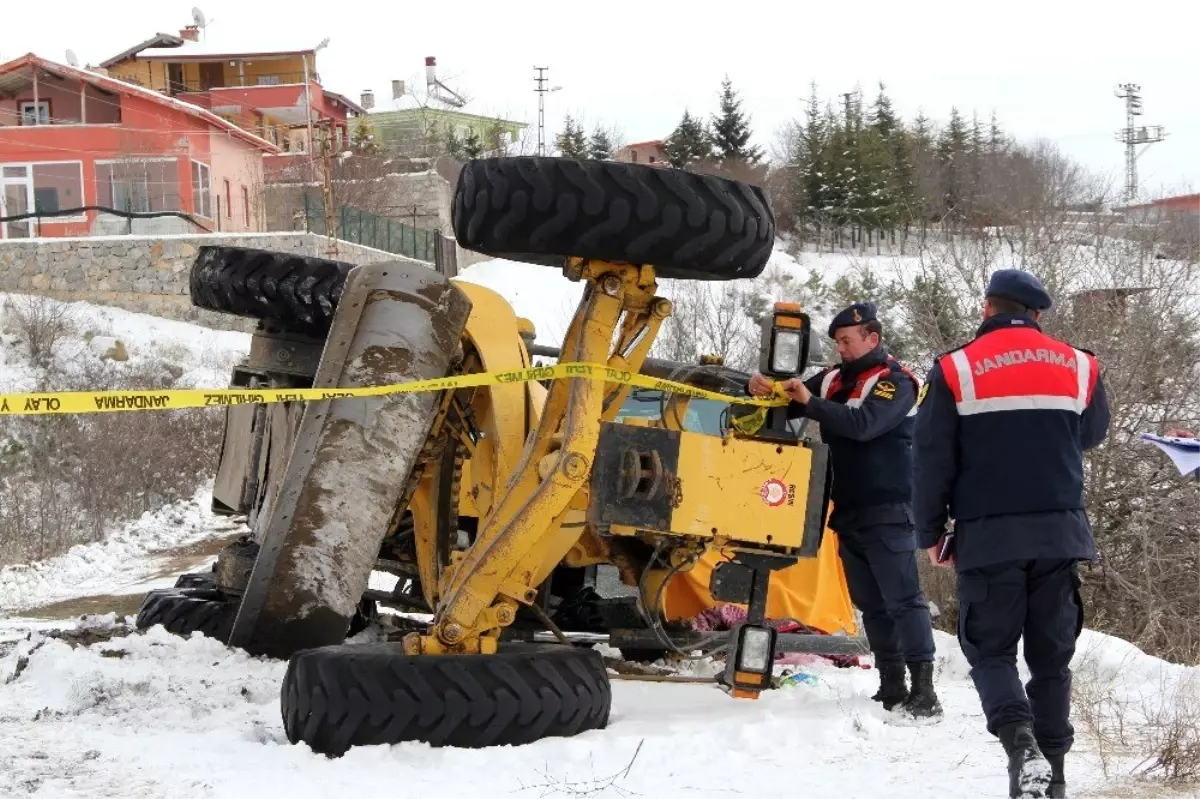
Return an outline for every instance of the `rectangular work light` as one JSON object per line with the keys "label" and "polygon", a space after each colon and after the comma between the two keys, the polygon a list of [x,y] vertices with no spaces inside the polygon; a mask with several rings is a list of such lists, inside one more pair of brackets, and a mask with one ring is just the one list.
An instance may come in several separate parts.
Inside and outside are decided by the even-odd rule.
{"label": "rectangular work light", "polygon": [[760,373],[779,381],[800,375],[808,364],[810,320],[797,303],[781,303],[774,304],[772,316],[763,326],[760,354]]}
{"label": "rectangular work light", "polygon": [[734,640],[727,662],[724,682],[728,685],[734,697],[756,699],[761,691],[769,687],[773,668],[777,636],[776,630],[772,627],[749,624],[741,624],[733,631]]}

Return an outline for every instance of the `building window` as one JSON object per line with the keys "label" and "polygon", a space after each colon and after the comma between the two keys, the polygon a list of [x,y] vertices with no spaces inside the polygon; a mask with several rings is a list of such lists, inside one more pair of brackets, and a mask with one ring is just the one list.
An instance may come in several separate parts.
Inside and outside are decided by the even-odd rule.
{"label": "building window", "polygon": [[248,228],[250,227],[250,201],[248,188],[244,186],[241,189],[243,208],[244,225]]}
{"label": "building window", "polygon": [[205,218],[213,219],[211,189],[211,171],[209,166],[196,161],[192,161],[192,185],[194,213]]}
{"label": "building window", "polygon": [[75,208],[84,205],[82,198],[82,164],[78,162],[62,162],[60,163],[36,163],[32,165],[34,208],[38,211],[53,212]]}
{"label": "building window", "polygon": [[20,104],[20,125],[50,125],[50,105],[49,101],[40,101],[36,103],[29,101],[22,101]]}
{"label": "building window", "polygon": [[116,161],[100,161],[96,162],[97,204],[121,211],[138,212],[163,211],[182,211],[177,161],[173,159],[149,158],[141,159],[133,158]]}
{"label": "building window", "polygon": [[[50,213],[74,209],[84,205],[83,196],[82,163],[78,161],[66,162],[46,162],[17,165],[5,164],[0,172],[0,217],[35,212]],[[86,215],[79,213],[71,216],[53,216],[0,223],[0,238],[23,238],[30,235],[36,225],[85,221]]]}
{"label": "building window", "polygon": [[225,199],[225,214],[226,218],[231,218],[231,207],[232,203],[231,186],[229,179],[223,179]]}

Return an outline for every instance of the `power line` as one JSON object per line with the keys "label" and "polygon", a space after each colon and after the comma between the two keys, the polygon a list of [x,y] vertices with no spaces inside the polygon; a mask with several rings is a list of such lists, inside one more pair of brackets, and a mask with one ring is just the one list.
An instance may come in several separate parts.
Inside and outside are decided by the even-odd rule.
{"label": "power line", "polygon": [[1116,139],[1125,144],[1126,154],[1125,199],[1128,204],[1136,201],[1138,192],[1137,171],[1137,160],[1141,153],[1137,152],[1137,145],[1149,145],[1163,140],[1166,136],[1163,126],[1135,126],[1135,117],[1142,114],[1141,86],[1137,84],[1127,83],[1118,86],[1116,97],[1125,100],[1126,112],[1126,127],[1116,132]]}

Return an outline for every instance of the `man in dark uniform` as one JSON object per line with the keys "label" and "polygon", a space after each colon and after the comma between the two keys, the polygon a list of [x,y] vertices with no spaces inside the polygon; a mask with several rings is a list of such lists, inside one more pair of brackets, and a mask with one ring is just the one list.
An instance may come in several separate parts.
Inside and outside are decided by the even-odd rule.
{"label": "man in dark uniform", "polygon": [[[934,646],[930,613],[919,584],[916,557],[917,546],[910,503],[912,490],[911,449],[918,380],[887,353],[881,343],[882,326],[871,303],[857,303],[836,314],[827,333],[835,342],[842,363],[803,381],[794,378],[780,385],[790,398],[788,418],[806,417],[818,422],[822,439],[830,449],[833,509],[828,524],[838,534],[839,550],[852,601],[862,611],[866,635],[880,673],[880,690],[872,699],[912,720],[938,719],[943,712],[933,686]],[[755,375],[748,386],[754,396],[770,396],[774,384],[762,375]],[[912,691],[906,686],[905,663],[912,675]]]}
{"label": "man in dark uniform", "polygon": [[[1077,562],[1095,558],[1094,542],[1083,504],[1083,452],[1103,442],[1109,423],[1108,404],[1096,357],[1042,333],[1037,320],[1052,300],[1037,277],[1017,269],[994,272],[986,293],[983,322],[973,341],[938,358],[922,391],[915,434],[914,510],[919,538],[935,565],[954,566],[958,572],[959,638],[991,732],[1001,740],[1009,758],[1010,797],[1065,797],[1064,756],[1072,746],[1074,730],[1069,721],[1071,677],[1070,664],[1083,621]],[[1015,662],[1021,635],[1031,680],[1022,688]],[[948,539],[947,520],[953,519],[952,557],[937,559]]]}

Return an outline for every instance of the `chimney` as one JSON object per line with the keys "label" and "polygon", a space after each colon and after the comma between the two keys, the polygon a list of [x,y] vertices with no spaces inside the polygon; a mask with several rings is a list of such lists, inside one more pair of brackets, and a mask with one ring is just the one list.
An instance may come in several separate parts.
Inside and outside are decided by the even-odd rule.
{"label": "chimney", "polygon": [[360,95],[360,104],[363,109],[368,111],[374,107],[374,95],[372,90],[368,89],[362,91]]}
{"label": "chimney", "polygon": [[194,42],[199,42],[199,28],[195,25],[190,25],[180,30],[179,35],[182,39]]}
{"label": "chimney", "polygon": [[405,82],[402,80],[394,80],[392,82],[392,99],[395,100],[405,95],[406,91]]}
{"label": "chimney", "polygon": [[427,85],[431,86],[436,83],[436,57],[425,57],[426,71]]}

